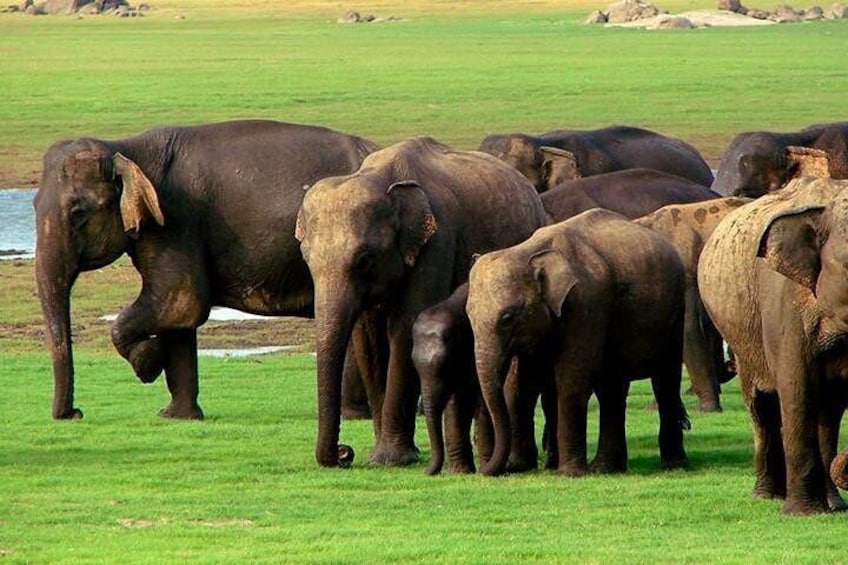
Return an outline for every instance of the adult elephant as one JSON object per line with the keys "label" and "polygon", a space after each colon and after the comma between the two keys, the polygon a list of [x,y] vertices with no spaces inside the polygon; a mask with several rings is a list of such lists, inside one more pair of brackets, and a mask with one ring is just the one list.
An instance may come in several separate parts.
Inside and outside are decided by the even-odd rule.
{"label": "adult elephant", "polygon": [[614,211],[632,219],[646,215],[668,204],[700,202],[721,197],[705,186],[687,179],[652,169],[635,168],[600,174],[589,177],[565,181],[555,187],[541,194],[542,203],[554,221],[561,221],[593,208],[602,208]]}
{"label": "adult elephant", "polygon": [[712,189],[726,196],[743,196],[755,198],[782,188],[798,173],[799,161],[813,149],[823,152],[828,157],[829,177],[837,179],[848,179],[848,122],[818,124],[799,131],[782,133],[766,131],[743,132],[735,136],[722,155]]}
{"label": "adult elephant", "polygon": [[686,178],[705,186],[710,186],[713,181],[712,171],[698,151],[692,146],[684,141],[649,130],[630,126],[611,126],[594,130],[558,130],[535,136],[518,133],[489,135],[482,142],[479,149],[496,156],[513,166],[533,182],[539,192],[543,192],[566,180],[631,168],[650,168]]}
{"label": "adult elephant", "polygon": [[755,495],[767,498],[785,498],[783,511],[792,515],[845,509],[845,505],[827,472],[836,452],[840,423],[848,398],[846,380],[848,369],[848,270],[845,226],[848,220],[848,181],[798,178],[777,193],[764,196],[728,215],[717,227],[703,249],[698,270],[699,289],[709,315],[734,352],[744,399],[753,420],[756,474]]}
{"label": "adult elephant", "polygon": [[550,358],[557,399],[557,424],[548,428],[556,431],[559,473],[577,477],[588,472],[586,436],[588,399],[594,392],[600,405],[600,428],[597,453],[590,469],[605,472],[625,472],[628,462],[624,427],[626,398],[631,379],[651,378],[660,418],[659,444],[663,467],[679,467],[686,463],[682,432],[688,421],[680,395],[684,306],[684,269],[676,252],[662,236],[608,210],[594,209],[562,222],[537,230],[532,237],[515,246],[485,254],[476,261],[470,272],[467,310],[474,336],[475,358],[481,390],[493,424],[495,439],[494,453],[480,472],[491,475],[503,473],[509,456],[511,429],[509,411],[503,395],[504,376],[513,356]]}
{"label": "adult elephant", "polygon": [[735,377],[735,371],[730,370],[725,360],[723,342],[721,336],[706,313],[701,299],[697,281],[698,260],[705,243],[719,222],[728,214],[751,200],[746,198],[729,197],[710,201],[685,204],[671,204],[640,218],[636,222],[665,236],[678,252],[684,266],[686,277],[686,285],[683,360],[689,375],[692,390],[698,398],[700,410],[704,412],[721,411],[720,385]]}
{"label": "adult elephant", "polygon": [[355,171],[365,156],[377,147],[367,140],[319,127],[258,120],[245,120],[190,127],[165,127],[116,141],[82,138],[56,143],[45,154],[41,184],[34,201],[37,223],[36,276],[53,361],[54,385],[53,418],[82,418],[82,412],[74,404],[74,372],[70,324],[70,293],[79,273],[109,264],[127,252],[141,275],[143,289],[134,302],[120,313],[112,328],[113,344],[143,382],[153,381],[164,370],[172,399],[161,415],[174,418],[203,418],[198,402],[196,328],[206,321],[212,305],[222,305],[257,314],[312,316],[313,285],[293,234],[296,215],[303,197],[303,187],[327,176]]}
{"label": "adult elephant", "polygon": [[534,187],[514,169],[487,154],[455,151],[428,137],[412,138],[367,156],[357,173],[321,180],[306,192],[298,217],[296,234],[315,284],[315,310],[317,331],[319,430],[315,457],[322,466],[335,466],[340,422],[339,405],[342,364],[352,325],[363,312],[377,307],[385,311],[389,336],[389,365],[380,436],[370,459],[375,464],[394,465],[412,463],[419,457],[413,439],[419,385],[410,355],[412,347],[411,327],[417,315],[425,308],[440,301],[466,280],[473,255],[520,242],[548,220]]}

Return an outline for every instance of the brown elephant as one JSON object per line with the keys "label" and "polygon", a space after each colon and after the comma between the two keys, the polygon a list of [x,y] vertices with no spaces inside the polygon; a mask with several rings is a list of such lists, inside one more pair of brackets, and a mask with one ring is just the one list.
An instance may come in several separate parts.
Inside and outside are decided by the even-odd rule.
{"label": "brown elephant", "polygon": [[522,175],[501,161],[483,153],[455,151],[428,137],[409,139],[369,155],[355,174],[319,180],[305,195],[298,217],[296,234],[315,284],[315,306],[317,341],[319,427],[315,459],[323,466],[336,466],[342,360],[352,326],[362,313],[377,307],[386,313],[389,345],[388,374],[378,442],[371,456],[371,463],[391,465],[406,464],[418,459],[413,439],[419,384],[411,359],[411,326],[421,310],[442,300],[467,279],[473,255],[520,242],[548,220],[535,189]]}
{"label": "brown elephant", "polygon": [[190,127],[158,128],[130,138],[112,141],[84,138],[56,143],[45,154],[41,184],[34,200],[37,223],[36,277],[53,361],[54,385],[53,418],[82,418],[82,412],[74,404],[74,368],[71,342],[70,293],[79,273],[109,264],[126,252],[141,275],[142,289],[136,300],[121,312],[112,329],[112,339],[119,353],[129,361],[141,381],[152,382],[164,370],[172,399],[161,415],[176,418],[203,418],[198,399],[196,328],[205,322],[213,304],[259,314],[312,316],[312,281],[292,233],[305,186],[325,176],[352,172],[376,146],[367,140],[318,127],[259,120],[245,120]]}
{"label": "brown elephant", "polygon": [[712,189],[726,196],[743,196],[755,198],[780,189],[798,174],[799,161],[798,156],[803,156],[812,148],[827,156],[828,162],[828,176],[837,179],[848,179],[848,121],[828,124],[817,124],[796,132],[780,132],[760,131],[744,132],[735,136],[722,155]]}
{"label": "brown elephant", "polygon": [[848,400],[845,376],[848,372],[848,275],[846,226],[848,221],[848,181],[801,178],[792,180],[782,191],[761,197],[729,214],[717,227],[703,249],[697,271],[702,300],[715,325],[734,351],[743,395],[753,421],[756,476],[754,495],[769,498],[785,498],[783,511],[792,515],[845,509],[845,505],[827,472],[835,455],[841,418]]}
{"label": "brown elephant", "polygon": [[696,203],[669,205],[634,221],[665,236],[679,253],[686,272],[686,311],[684,331],[683,359],[688,371],[692,390],[699,398],[699,409],[704,412],[721,411],[720,396],[720,385],[735,377],[735,371],[730,371],[725,360],[722,338],[706,313],[701,300],[697,282],[697,268],[701,250],[714,229],[727,214],[751,200],[739,197],[729,197]]}
{"label": "brown elephant", "polygon": [[542,203],[554,222],[561,221],[593,208],[604,208],[634,219],[650,213],[667,204],[698,202],[719,198],[719,194],[702,185],[687,179],[652,169],[634,168],[561,182],[553,188],[541,194]]}
{"label": "brown elephant", "polygon": [[633,168],[647,168],[661,171],[691,180],[707,187],[713,182],[712,171],[698,151],[688,143],[647,129],[629,126],[611,126],[593,130],[557,130],[536,136],[518,133],[489,135],[481,143],[479,149],[496,156],[513,166],[533,182],[539,192],[543,192],[566,180]]}
{"label": "brown elephant", "polygon": [[559,473],[575,477],[588,472],[586,436],[588,399],[594,392],[600,404],[600,429],[598,451],[590,469],[605,472],[625,472],[628,462],[624,426],[626,397],[631,379],[651,378],[660,418],[659,445],[663,467],[680,467],[686,462],[682,431],[689,423],[680,395],[685,277],[683,266],[677,252],[662,236],[608,210],[594,209],[562,222],[537,230],[531,238],[515,246],[482,255],[470,270],[467,310],[474,336],[475,357],[480,385],[496,433],[493,455],[480,472],[491,475],[503,473],[509,456],[511,425],[503,390],[505,373],[514,356],[550,358],[557,403],[556,425],[548,428],[556,431]]}

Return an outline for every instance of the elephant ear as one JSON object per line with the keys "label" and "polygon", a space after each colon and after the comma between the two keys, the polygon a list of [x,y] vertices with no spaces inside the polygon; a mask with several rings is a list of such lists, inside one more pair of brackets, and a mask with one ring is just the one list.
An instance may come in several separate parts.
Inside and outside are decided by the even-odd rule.
{"label": "elephant ear", "polygon": [[387,188],[387,193],[398,213],[400,223],[399,246],[405,264],[411,267],[415,265],[421,249],[439,229],[427,196],[418,182],[414,180],[404,180],[392,184]]}
{"label": "elephant ear", "polygon": [[572,152],[556,147],[543,146],[540,149],[543,158],[542,167],[542,175],[547,187],[552,188],[563,181],[578,179],[582,177],[577,158]]}
{"label": "elephant ear", "polygon": [[821,267],[820,255],[821,239],[818,227],[824,206],[811,206],[785,212],[771,219],[760,238],[758,257],[763,258],[769,267],[797,283],[808,288],[814,292]]}
{"label": "elephant ear", "polygon": [[806,176],[823,179],[827,179],[831,178],[830,166],[828,153],[824,150],[810,147],[796,146],[786,146],[786,158],[790,168],[794,170],[793,178],[797,177]]}
{"label": "elephant ear", "polygon": [[164,218],[160,207],[157,193],[153,185],[137,164],[118,152],[113,157],[113,170],[116,177],[121,176],[123,187],[120,203],[121,214],[125,232],[134,237],[138,237],[142,221],[147,218],[152,217],[160,226],[164,226]]}
{"label": "elephant ear", "polygon": [[577,282],[577,278],[569,267],[564,257],[559,252],[547,250],[532,255],[528,260],[537,282],[542,299],[556,316],[560,317],[562,313],[562,308],[566,298]]}

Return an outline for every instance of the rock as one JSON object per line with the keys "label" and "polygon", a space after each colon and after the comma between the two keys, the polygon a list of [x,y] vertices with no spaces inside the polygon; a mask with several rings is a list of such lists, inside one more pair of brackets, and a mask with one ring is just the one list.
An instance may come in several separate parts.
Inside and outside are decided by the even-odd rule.
{"label": "rock", "polygon": [[717,9],[736,13],[745,14],[748,12],[748,9],[742,5],[740,0],[717,0]]}
{"label": "rock", "polygon": [[804,21],[812,21],[824,19],[824,13],[822,8],[818,6],[813,6],[801,11],[800,17]]}
{"label": "rock", "polygon": [[607,23],[607,15],[599,10],[596,10],[581,22],[585,24]]}
{"label": "rock", "polygon": [[779,4],[769,18],[770,19],[778,23],[797,23],[801,21],[800,17],[791,6],[784,4]]}
{"label": "rock", "polygon": [[363,15],[358,12],[353,10],[349,10],[337,19],[338,23],[348,24],[353,23],[362,23],[371,22],[375,20],[375,16],[373,14],[369,14]]}
{"label": "rock", "polygon": [[832,19],[844,19],[848,18],[848,4],[844,3],[836,3],[831,6],[829,18]]}
{"label": "rock", "polygon": [[767,20],[770,18],[770,14],[768,12],[758,9],[749,9],[746,15],[753,18],[763,20]]}
{"label": "rock", "polygon": [[652,17],[661,13],[659,9],[652,4],[638,0],[621,0],[609,7],[606,20],[610,23],[624,23]]}
{"label": "rock", "polygon": [[694,24],[686,17],[678,16],[666,16],[660,18],[654,23],[648,26],[647,29],[691,29],[695,28]]}

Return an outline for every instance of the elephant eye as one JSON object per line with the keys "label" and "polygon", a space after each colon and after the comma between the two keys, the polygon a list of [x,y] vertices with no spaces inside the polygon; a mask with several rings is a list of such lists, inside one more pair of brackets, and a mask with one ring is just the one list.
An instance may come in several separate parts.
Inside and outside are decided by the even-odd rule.
{"label": "elephant eye", "polygon": [[376,261],[376,252],[372,249],[364,249],[354,258],[352,266],[354,270],[360,272],[366,272],[372,269]]}
{"label": "elephant eye", "polygon": [[81,228],[88,220],[88,211],[81,207],[82,206],[77,205],[72,208],[70,214],[70,221],[72,226],[77,229]]}
{"label": "elephant eye", "polygon": [[504,326],[508,326],[513,325],[516,321],[518,317],[518,312],[516,308],[509,308],[500,314],[498,321],[499,325]]}

